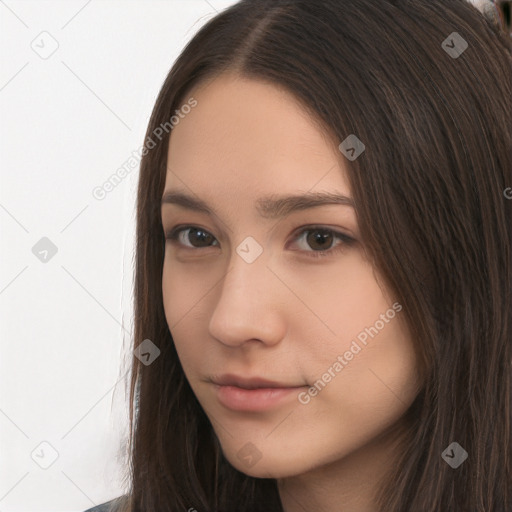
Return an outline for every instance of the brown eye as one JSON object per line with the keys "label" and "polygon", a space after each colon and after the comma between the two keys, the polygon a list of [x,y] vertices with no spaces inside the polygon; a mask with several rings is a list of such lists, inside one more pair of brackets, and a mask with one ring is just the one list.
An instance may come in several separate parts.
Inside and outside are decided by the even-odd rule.
{"label": "brown eye", "polygon": [[330,248],[334,239],[332,232],[333,231],[317,229],[314,229],[307,232],[306,240],[309,246],[313,249],[322,250],[326,250]]}
{"label": "brown eye", "polygon": [[206,246],[214,240],[213,236],[207,232],[201,229],[192,228],[188,228],[188,229],[184,231],[189,231],[188,239],[189,239],[194,247],[202,247]]}
{"label": "brown eye", "polygon": [[[306,253],[307,256],[317,257],[333,255],[344,250],[355,243],[355,239],[343,233],[327,228],[314,226],[307,229],[303,229],[295,239],[303,244],[299,252]],[[338,244],[332,244],[336,239],[340,240]]]}
{"label": "brown eye", "polygon": [[198,248],[207,247],[216,239],[209,232],[201,228],[191,226],[187,227],[175,228],[172,232],[166,235],[166,239],[177,241],[186,247],[193,248]]}

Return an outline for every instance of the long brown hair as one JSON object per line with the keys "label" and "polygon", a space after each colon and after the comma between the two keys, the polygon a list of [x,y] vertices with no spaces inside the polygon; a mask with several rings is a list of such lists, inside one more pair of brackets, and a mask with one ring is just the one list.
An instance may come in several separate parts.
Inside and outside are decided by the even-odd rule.
{"label": "long brown hair", "polygon": [[[161,350],[158,358],[147,367],[134,355],[130,385],[129,491],[122,509],[133,512],[172,512],[194,510],[201,512],[277,512],[282,510],[275,480],[248,477],[228,464],[210,423],[185,378],[164,313],[161,284],[165,242],[160,214],[160,200],[164,188],[171,117],[190,101],[191,88],[226,71],[282,87],[295,96],[337,145],[353,133],[367,146],[361,157],[346,164],[362,238],[375,266],[385,278],[403,307],[421,363],[424,386],[407,413],[410,428],[379,495],[378,510],[389,512],[432,512],[447,511],[510,512],[512,508],[512,369],[512,203],[505,192],[512,184],[512,52],[510,36],[464,0],[242,0],[208,21],[182,51],[163,84],[147,130],[138,188],[134,299],[134,349],[147,338]],[[442,453],[454,440],[469,453],[468,460],[455,470],[443,460]]]}

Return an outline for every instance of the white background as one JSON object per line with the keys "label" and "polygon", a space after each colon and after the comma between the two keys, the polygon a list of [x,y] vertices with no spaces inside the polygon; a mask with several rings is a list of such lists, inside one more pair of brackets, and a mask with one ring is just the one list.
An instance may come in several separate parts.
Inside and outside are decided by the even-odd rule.
{"label": "white background", "polygon": [[[0,512],[81,511],[125,493],[120,468],[126,463],[124,445],[128,423],[126,383],[133,322],[132,301],[135,198],[139,166],[100,201],[91,192],[106,181],[143,143],[147,122],[160,87],[179,52],[205,22],[236,0],[115,1],[111,0],[49,1],[0,0],[0,316]],[[45,252],[48,242],[39,242],[45,236],[57,248],[55,254]]]}

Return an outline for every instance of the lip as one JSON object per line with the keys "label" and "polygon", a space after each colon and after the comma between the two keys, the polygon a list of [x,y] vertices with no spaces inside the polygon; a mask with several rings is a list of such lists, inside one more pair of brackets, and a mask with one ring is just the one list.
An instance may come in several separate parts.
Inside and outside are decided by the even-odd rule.
{"label": "lip", "polygon": [[225,374],[217,378],[212,378],[212,382],[220,386],[234,386],[248,390],[264,388],[277,388],[281,389],[288,388],[295,388],[302,387],[301,385],[297,385],[274,381],[258,377],[247,378],[231,374]]}
{"label": "lip", "polygon": [[308,386],[287,384],[269,380],[258,377],[246,378],[229,374],[226,374],[217,379],[212,380],[219,402],[228,409],[239,411],[254,412],[267,410],[278,406],[286,400],[296,395],[299,390]]}

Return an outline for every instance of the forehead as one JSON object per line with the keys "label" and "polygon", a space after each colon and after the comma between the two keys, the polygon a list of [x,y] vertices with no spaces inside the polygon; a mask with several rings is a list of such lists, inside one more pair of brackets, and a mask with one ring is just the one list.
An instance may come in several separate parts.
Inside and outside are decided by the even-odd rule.
{"label": "forehead", "polygon": [[225,74],[195,88],[184,98],[184,103],[193,97],[198,104],[172,129],[168,149],[168,167],[165,190],[184,185],[196,190],[206,190],[213,196],[218,189],[236,189],[240,194],[244,190],[262,193],[285,191],[310,190],[318,184],[323,188],[334,188],[348,195],[348,184],[345,178],[342,157],[335,141],[320,127],[320,123],[311,117],[295,97],[283,89],[262,81],[249,79],[229,74]]}

